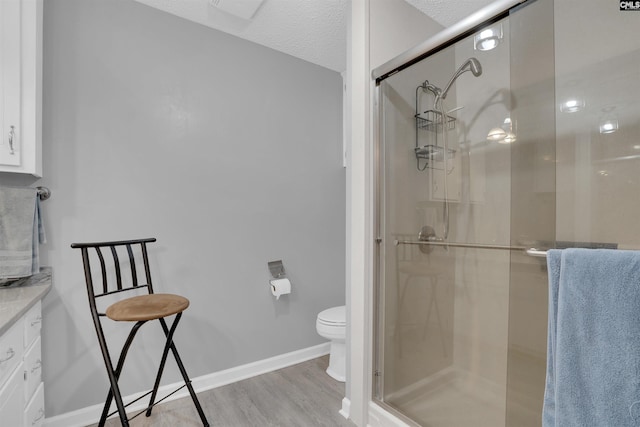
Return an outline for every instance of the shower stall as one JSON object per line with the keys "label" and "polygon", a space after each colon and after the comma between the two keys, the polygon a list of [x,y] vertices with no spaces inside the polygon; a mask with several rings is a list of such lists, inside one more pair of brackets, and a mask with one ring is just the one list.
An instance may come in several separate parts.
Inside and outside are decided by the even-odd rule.
{"label": "shower stall", "polygon": [[376,299],[375,304],[373,397],[380,405],[409,424],[433,427],[540,427],[546,367],[547,290],[546,249],[558,247],[595,247],[640,249],[640,97],[640,39],[632,36],[640,26],[640,14],[619,8],[618,2],[555,0],[500,0],[415,49],[376,69],[377,201]]}

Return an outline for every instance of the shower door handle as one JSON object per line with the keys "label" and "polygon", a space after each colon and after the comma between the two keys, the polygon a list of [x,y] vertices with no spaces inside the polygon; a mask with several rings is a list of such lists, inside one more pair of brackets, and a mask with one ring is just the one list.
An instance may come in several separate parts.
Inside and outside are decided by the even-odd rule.
{"label": "shower door handle", "polygon": [[547,251],[546,250],[542,250],[535,248],[530,248],[525,250],[525,253],[530,256],[535,257],[546,257],[547,253]]}

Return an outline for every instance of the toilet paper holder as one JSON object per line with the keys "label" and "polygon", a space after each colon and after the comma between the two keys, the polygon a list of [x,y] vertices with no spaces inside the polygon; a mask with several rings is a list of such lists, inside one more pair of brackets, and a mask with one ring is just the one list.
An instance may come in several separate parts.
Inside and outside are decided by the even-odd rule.
{"label": "toilet paper holder", "polygon": [[268,267],[270,271],[272,276],[274,279],[283,278],[285,277],[285,270],[281,259],[276,261],[272,261],[268,262]]}
{"label": "toilet paper holder", "polygon": [[276,297],[276,300],[279,300],[282,295],[286,295],[291,293],[291,284],[288,278],[286,278],[284,267],[281,260],[268,262],[268,266],[270,271],[273,278],[269,281],[272,295]]}

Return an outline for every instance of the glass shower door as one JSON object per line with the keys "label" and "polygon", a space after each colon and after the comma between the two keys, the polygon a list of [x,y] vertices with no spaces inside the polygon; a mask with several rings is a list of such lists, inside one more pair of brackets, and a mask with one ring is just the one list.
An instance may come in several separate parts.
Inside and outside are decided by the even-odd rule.
{"label": "glass shower door", "polygon": [[[460,427],[539,426],[544,376],[546,321],[546,274],[543,259],[528,256],[522,248],[548,246],[555,236],[555,183],[553,31],[541,36],[535,28],[553,9],[552,1],[541,0],[489,25],[382,81],[379,88],[380,116],[380,272],[378,293],[376,399],[399,415],[427,427]],[[551,60],[532,67],[531,49]]]}
{"label": "glass shower door", "polygon": [[[512,118],[518,126],[518,140],[511,148],[511,244],[528,248],[546,249],[556,246],[556,159],[555,77],[554,16],[554,2],[550,0],[538,0],[511,14],[511,96],[513,101]],[[540,427],[546,370],[548,288],[545,251],[512,251],[510,270],[509,320],[507,379],[507,398],[506,427]]]}

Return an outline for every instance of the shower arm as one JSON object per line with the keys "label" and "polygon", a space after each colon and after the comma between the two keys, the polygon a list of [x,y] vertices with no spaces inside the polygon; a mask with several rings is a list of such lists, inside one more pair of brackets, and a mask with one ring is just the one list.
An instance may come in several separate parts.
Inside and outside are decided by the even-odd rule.
{"label": "shower arm", "polygon": [[428,91],[432,92],[437,98],[442,92],[442,90],[436,86],[432,84],[431,85],[427,79],[423,84],[423,90]]}
{"label": "shower arm", "polygon": [[475,57],[471,57],[466,60],[456,71],[450,79],[443,90],[438,89],[440,93],[436,94],[436,97],[434,103],[434,109],[437,109],[438,102],[444,100],[453,84],[462,74],[468,71],[471,71],[473,75],[477,77],[482,74],[482,67],[479,61]]}

